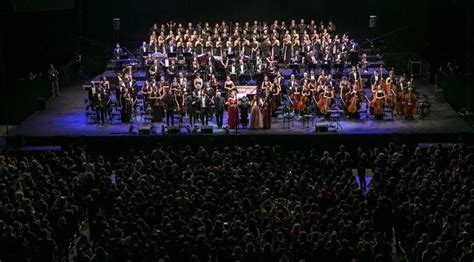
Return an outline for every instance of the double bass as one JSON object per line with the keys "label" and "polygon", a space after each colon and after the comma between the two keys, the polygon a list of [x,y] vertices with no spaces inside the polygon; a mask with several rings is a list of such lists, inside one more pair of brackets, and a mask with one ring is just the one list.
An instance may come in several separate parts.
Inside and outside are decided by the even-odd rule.
{"label": "double bass", "polygon": [[[408,92],[404,95],[403,99],[404,109],[404,113],[407,117],[411,118],[416,114],[417,110],[417,97],[413,90],[411,86],[408,88]],[[409,85],[411,84],[410,82]]]}
{"label": "double bass", "polygon": [[372,102],[373,113],[374,115],[379,117],[383,117],[384,112],[385,94],[385,93],[381,87],[380,85],[374,95],[374,99],[373,97]]}
{"label": "double bass", "polygon": [[331,90],[326,86],[324,93],[323,93],[318,102],[317,105],[322,115],[327,115],[330,108],[333,96],[333,94]]}
{"label": "double bass", "polygon": [[299,102],[298,103],[298,110],[301,111],[305,111],[306,109],[307,104],[309,100],[309,98],[311,94],[307,86],[307,83],[305,83],[305,84],[302,91]]}
{"label": "double bass", "polygon": [[347,107],[347,111],[352,114],[357,114],[360,106],[360,100],[358,91],[355,89],[353,89],[353,91],[347,94],[346,94],[349,98],[346,103]]}
{"label": "double bass", "polygon": [[[399,115],[403,115],[405,114],[404,105],[404,99],[405,93],[407,89],[407,84],[405,75],[402,75],[399,80],[399,90],[397,91],[396,102],[396,110]],[[412,74],[411,79],[409,82],[412,83],[413,81],[413,76]]]}
{"label": "double bass", "polygon": [[356,68],[357,66],[357,71],[358,75],[357,78],[354,83],[357,88],[358,91],[363,90],[362,78],[361,77],[360,69],[357,65]]}

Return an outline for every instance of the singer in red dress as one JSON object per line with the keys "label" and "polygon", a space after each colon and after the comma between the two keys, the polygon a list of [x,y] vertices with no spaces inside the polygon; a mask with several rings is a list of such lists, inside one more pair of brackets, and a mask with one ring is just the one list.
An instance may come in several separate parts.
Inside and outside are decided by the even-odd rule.
{"label": "singer in red dress", "polygon": [[237,128],[237,127],[239,123],[238,101],[234,94],[235,93],[230,93],[227,101],[228,111],[228,128],[232,129]]}

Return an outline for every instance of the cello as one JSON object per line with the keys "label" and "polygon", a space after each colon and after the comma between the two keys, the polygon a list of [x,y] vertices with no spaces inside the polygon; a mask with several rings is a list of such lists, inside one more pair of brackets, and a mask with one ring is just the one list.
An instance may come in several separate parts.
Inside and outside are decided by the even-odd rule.
{"label": "cello", "polygon": [[359,91],[362,90],[363,90],[363,86],[361,76],[360,70],[359,66],[355,66],[357,67],[357,71],[358,75],[357,74],[357,79],[355,79],[355,83],[354,83]]}
{"label": "cello", "polygon": [[307,83],[305,83],[299,100],[298,105],[298,110],[301,111],[305,111],[307,103],[309,99],[310,94],[309,90],[307,86]]}
{"label": "cello", "polygon": [[417,97],[415,93],[414,94],[413,89],[411,86],[411,81],[410,83],[409,81],[408,86],[409,84],[408,91],[404,96],[403,100],[404,104],[404,113],[407,118],[413,118],[417,111]]}

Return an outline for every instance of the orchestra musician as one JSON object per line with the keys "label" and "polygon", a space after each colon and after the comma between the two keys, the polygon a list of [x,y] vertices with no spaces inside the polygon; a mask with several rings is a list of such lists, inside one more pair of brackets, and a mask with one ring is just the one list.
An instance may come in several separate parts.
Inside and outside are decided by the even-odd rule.
{"label": "orchestra musician", "polygon": [[272,94],[273,92],[272,107],[272,116],[276,116],[276,109],[281,105],[282,97],[282,90],[283,78],[280,72],[277,72],[277,76],[274,79],[273,83],[273,87]]}
{"label": "orchestra musician", "polygon": [[156,79],[159,75],[161,70],[160,65],[158,60],[154,60],[153,65],[149,68],[148,72],[151,79]]}
{"label": "orchestra musician", "polygon": [[414,90],[412,81],[408,81],[407,84],[407,92],[404,94],[403,99],[403,104],[404,114],[406,119],[414,119],[414,116],[417,112],[417,96]]}
{"label": "orchestra musician", "polygon": [[226,80],[224,83],[224,88],[227,92],[227,97],[231,97],[228,95],[231,93],[236,93],[237,91],[236,87],[230,76],[228,76],[227,75]]}
{"label": "orchestra musician", "polygon": [[330,117],[329,116],[329,109],[330,109],[333,102],[334,94],[334,93],[331,87],[326,85],[324,88],[324,91],[319,99],[317,103],[317,106],[319,110],[319,113],[326,118]]}
{"label": "orchestra musician", "polygon": [[121,119],[123,123],[127,123],[131,122],[131,119],[133,107],[135,103],[134,99],[133,98],[129,92],[127,88],[124,88],[121,97],[122,110],[121,113]]}
{"label": "orchestra musician", "polygon": [[212,61],[208,61],[207,66],[205,68],[205,76],[208,81],[211,77],[213,75],[215,76],[217,72],[216,73],[216,69]]}
{"label": "orchestra musician", "polygon": [[203,79],[202,79],[200,74],[198,73],[197,72],[195,79],[193,81],[193,85],[195,89],[201,89],[203,86]]}
{"label": "orchestra musician", "polygon": [[99,84],[100,88],[107,94],[110,95],[111,90],[110,87],[110,83],[106,77],[105,75],[102,75],[100,79]]}
{"label": "orchestra musician", "polygon": [[163,118],[163,114],[164,110],[161,96],[158,91],[158,86],[157,88],[156,83],[152,83],[151,91],[150,96],[150,103],[152,110],[152,122],[161,122]]}
{"label": "orchestra musician", "polygon": [[173,79],[176,75],[178,71],[178,65],[176,64],[176,60],[171,60],[171,64],[169,66],[166,71],[167,73],[167,79],[169,80]]}
{"label": "orchestra musician", "polygon": [[114,58],[118,60],[122,59],[123,55],[124,57],[124,52],[121,46],[120,47],[120,43],[116,43],[116,47],[114,48],[113,53]]}
{"label": "orchestra musician", "polygon": [[237,66],[237,76],[239,83],[243,84],[244,83],[246,79],[246,75],[247,73],[248,67],[246,63],[244,63],[244,59],[241,58]]}
{"label": "orchestra musician", "polygon": [[214,93],[217,93],[217,91],[220,91],[217,78],[216,75],[212,74],[210,76],[209,85],[214,91]]}
{"label": "orchestra musician", "polygon": [[107,106],[109,98],[105,92],[105,90],[99,89],[100,90],[97,94],[97,99],[96,114],[97,120],[100,125],[104,125],[107,118]]}
{"label": "orchestra musician", "polygon": [[138,51],[139,56],[139,60],[142,61],[142,69],[144,69],[146,64],[145,61],[147,60],[148,56],[149,53],[150,55],[150,50],[148,45],[146,41],[143,41],[141,46],[140,47]]}
{"label": "orchestra musician", "polygon": [[381,85],[377,85],[375,90],[372,95],[373,97],[371,103],[372,112],[377,120],[383,120],[384,114],[385,99],[386,95],[384,90],[383,90]]}
{"label": "orchestra musician", "polygon": [[353,86],[352,90],[346,94],[346,99],[345,106],[346,110],[349,114],[350,119],[358,119],[360,118],[359,114],[360,104],[361,100],[359,91],[357,90],[355,86]]}

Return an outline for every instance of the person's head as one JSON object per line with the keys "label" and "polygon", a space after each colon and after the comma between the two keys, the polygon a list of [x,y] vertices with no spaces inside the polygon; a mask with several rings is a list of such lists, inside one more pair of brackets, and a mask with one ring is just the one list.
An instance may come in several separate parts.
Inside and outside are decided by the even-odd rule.
{"label": "person's head", "polygon": [[220,97],[221,95],[222,94],[218,91],[217,93],[216,91],[216,97]]}
{"label": "person's head", "polygon": [[120,48],[120,43],[116,43],[116,48]]}

